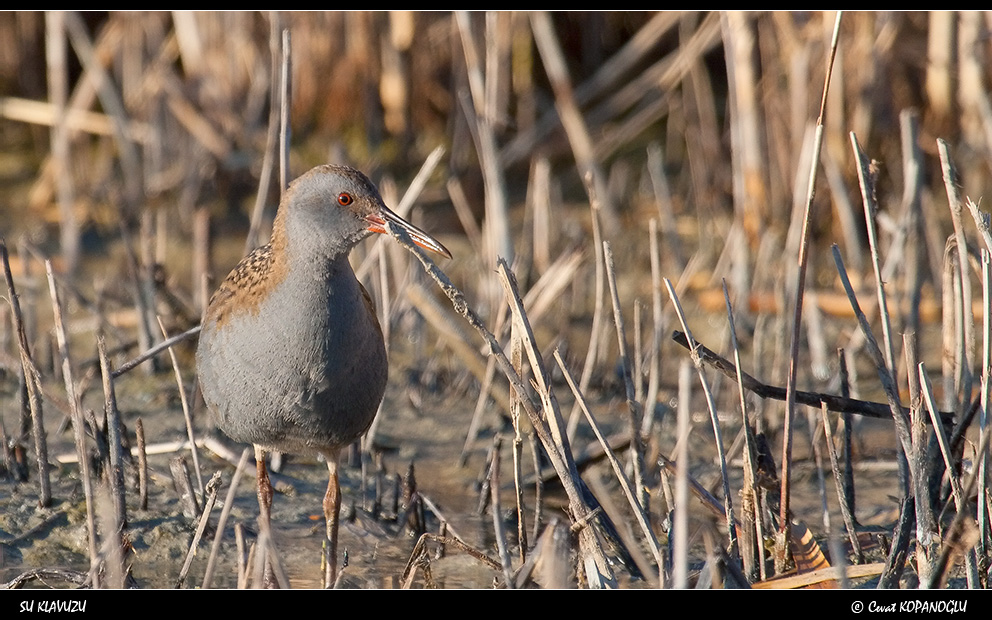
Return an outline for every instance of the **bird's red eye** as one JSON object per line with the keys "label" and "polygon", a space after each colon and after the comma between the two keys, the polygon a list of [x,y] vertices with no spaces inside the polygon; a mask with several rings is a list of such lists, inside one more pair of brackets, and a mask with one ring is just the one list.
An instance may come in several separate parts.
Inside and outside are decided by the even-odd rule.
{"label": "bird's red eye", "polygon": [[338,201],[339,205],[344,206],[349,206],[353,201],[353,196],[349,193],[345,192],[338,195]]}

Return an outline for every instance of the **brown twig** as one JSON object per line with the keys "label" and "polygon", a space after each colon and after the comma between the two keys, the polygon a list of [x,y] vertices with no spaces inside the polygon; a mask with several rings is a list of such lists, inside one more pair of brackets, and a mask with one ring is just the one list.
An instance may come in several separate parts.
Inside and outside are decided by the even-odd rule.
{"label": "brown twig", "polygon": [[[878,419],[892,419],[892,412],[888,404],[850,398],[827,393],[808,391],[796,391],[796,403],[819,408],[821,402],[827,405],[828,410],[842,413],[855,414]],[[784,401],[787,397],[785,388],[765,384],[747,373],[741,372],[741,381],[746,389],[762,398]],[[697,342],[697,350],[702,361],[716,369],[729,378],[736,379],[736,366],[730,361]],[[671,336],[674,341],[685,348],[689,349],[685,334],[676,330]],[[953,424],[955,414],[942,411],[938,413],[942,423],[947,427]],[[902,408],[902,412],[908,416],[908,409]]]}
{"label": "brown twig", "polygon": [[138,418],[135,423],[136,446],[137,450],[138,462],[139,492],[139,508],[142,510],[147,510],[148,504],[148,463],[146,449],[146,443],[142,419]]}
{"label": "brown twig", "polygon": [[501,571],[502,567],[499,562],[490,558],[484,553],[470,546],[457,538],[444,537],[429,533],[424,533],[419,538],[412,552],[401,577],[402,587],[407,590],[412,584],[412,580],[415,575],[415,570],[422,558],[426,558],[425,546],[428,541],[456,547],[495,571]]}
{"label": "brown twig", "polygon": [[138,356],[120,366],[112,372],[112,376],[116,378],[138,366],[143,362],[154,357],[166,349],[169,349],[176,344],[198,334],[202,327],[198,325],[157,344]]}

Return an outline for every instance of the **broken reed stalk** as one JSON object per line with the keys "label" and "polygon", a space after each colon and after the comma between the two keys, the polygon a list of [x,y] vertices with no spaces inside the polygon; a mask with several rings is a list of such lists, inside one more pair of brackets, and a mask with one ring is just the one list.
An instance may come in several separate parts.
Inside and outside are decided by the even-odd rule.
{"label": "broken reed stalk", "polygon": [[835,264],[852,308],[855,313],[864,336],[868,351],[876,367],[882,387],[886,394],[889,408],[895,424],[896,432],[903,454],[908,460],[912,455],[912,447],[910,431],[908,425],[906,412],[901,405],[896,384],[890,372],[866,317],[862,311],[855,292],[848,276],[838,247],[835,243],[832,247]]}
{"label": "broken reed stalk", "polygon": [[501,460],[501,450],[502,440],[498,433],[494,439],[491,464],[488,477],[489,481],[491,508],[495,538],[505,583],[507,588],[513,588],[514,582],[512,575],[512,564],[507,544],[499,495],[500,479],[499,473]]}
{"label": "broken reed stalk", "polygon": [[32,357],[19,301],[10,267],[8,253],[5,241],[0,238],[0,259],[2,263],[8,294],[8,300],[11,310],[12,326],[17,338],[22,373],[26,388],[28,404],[30,411],[36,461],[38,467],[39,507],[46,508],[51,505],[52,498],[51,493],[50,470],[44,421],[40,375]]}
{"label": "broken reed stalk", "polygon": [[761,507],[761,495],[757,486],[758,477],[756,460],[757,454],[753,429],[748,417],[743,379],[740,360],[740,354],[733,311],[725,278],[722,282],[735,365],[740,409],[742,417],[742,429],[744,437],[744,453],[742,500],[741,508],[743,536],[740,549],[746,576],[752,583],[760,573],[759,569],[764,563],[763,511]]}
{"label": "broken reed stalk", "polygon": [[973,217],[976,227],[981,235],[987,249],[992,253],[992,228],[990,228],[990,215],[986,213],[982,213],[972,199],[968,198],[966,204]]}
{"label": "broken reed stalk", "polygon": [[[648,496],[644,481],[644,448],[641,433],[641,406],[636,396],[630,356],[626,339],[624,323],[618,292],[612,251],[608,242],[603,241],[603,251],[610,292],[622,369],[629,415],[629,425],[631,437],[631,462],[633,474],[633,485],[639,504],[648,511]],[[639,372],[637,376],[640,383]]]}
{"label": "broken reed stalk", "polygon": [[849,137],[856,164],[860,189],[862,196],[866,227],[873,270],[875,275],[879,313],[882,326],[885,345],[884,354],[889,372],[894,374],[896,370],[894,346],[891,330],[891,323],[881,270],[880,258],[875,221],[878,205],[876,201],[876,193],[875,179],[878,173],[873,168],[872,164],[868,162],[854,132],[850,132]]}
{"label": "broken reed stalk", "polygon": [[[521,395],[520,402],[557,473],[568,498],[573,522],[585,518],[591,510],[583,493],[584,486],[579,476],[567,441],[560,429],[560,413],[553,410],[545,411],[547,422],[527,394],[526,386],[507,358],[499,343],[468,303],[463,294],[432,261],[418,248],[414,245],[405,232],[387,223],[387,229],[391,235],[418,258],[427,274],[431,277],[450,300],[456,312],[465,318],[486,342],[491,353],[517,393]],[[615,579],[598,540],[591,529],[583,528],[579,534],[581,552],[587,577],[592,587],[602,587]],[[535,376],[540,376],[543,366],[532,360]]]}
{"label": "broken reed stalk", "polygon": [[139,492],[139,508],[142,510],[147,510],[148,502],[148,467],[145,436],[142,419],[139,417],[135,422],[135,434],[137,450],[138,464]]}
{"label": "broken reed stalk", "polygon": [[[968,504],[961,488],[960,480],[956,474],[957,470],[954,457],[951,453],[946,434],[938,424],[934,430],[943,459],[955,506],[957,512],[968,512]],[[932,420],[936,418],[936,408],[931,385],[924,362],[919,362],[918,367],[919,379],[924,402]],[[972,548],[970,548],[964,551],[968,585],[969,589],[975,588],[978,583],[978,577]],[[983,503],[979,495],[979,503]]]}
{"label": "broken reed stalk", "polygon": [[[861,148],[853,131],[849,135],[855,160],[863,202],[870,255],[876,282],[876,294],[885,347],[884,351],[884,359],[889,374],[894,377],[897,371],[895,360],[895,349],[887,300],[887,296],[885,292],[875,222],[877,208],[875,178],[876,174]],[[903,494],[907,495],[911,493],[912,480],[920,479],[921,472],[910,469],[915,462],[912,458],[912,450],[907,450],[898,460]]]}
{"label": "broken reed stalk", "polygon": [[[811,409],[807,409],[807,419],[810,444],[813,451],[813,460],[820,500],[821,522],[828,538],[828,544],[832,549],[836,537],[831,522],[827,497],[826,480],[824,469],[822,452],[820,440],[823,436],[820,425],[816,424],[816,412]],[[835,568],[842,573],[847,560],[835,556]],[[793,556],[800,569],[806,568],[807,558],[799,559],[794,552]]]}
{"label": "broken reed stalk", "polygon": [[[511,420],[514,432],[512,451],[513,465],[513,476],[517,517],[518,551],[521,564],[526,561],[527,549],[527,539],[526,516],[524,509],[522,460],[522,443],[519,398],[511,388],[510,392],[513,396],[511,403]],[[514,321],[511,325],[511,339],[510,343],[511,355],[511,360],[519,375],[523,375],[521,335],[518,323]]]}
{"label": "broken reed stalk", "polygon": [[[731,555],[736,557],[738,553],[738,545],[735,520],[732,508],[732,496],[730,487],[725,454],[716,406],[704,370],[702,361],[696,350],[696,345],[688,326],[687,320],[671,281],[664,277],[664,282],[689,344],[690,356],[695,366],[705,398],[711,421],[720,468],[724,495],[723,505],[726,516],[727,532]],[[679,467],[687,467],[688,463],[679,463]]]}
{"label": "broken reed stalk", "polygon": [[[191,410],[176,355],[173,349],[169,346],[168,351],[176,379],[188,437],[194,469],[197,481],[197,488],[202,498],[205,490],[198,456]],[[156,316],[163,338],[169,339],[168,333],[161,318]]]}
{"label": "broken reed stalk", "polygon": [[192,481],[185,456],[179,454],[170,459],[170,472],[173,484],[183,516],[190,524],[198,519],[201,512],[196,490]]}
{"label": "broken reed stalk", "polygon": [[821,98],[820,108],[815,131],[813,153],[810,164],[810,172],[803,218],[801,243],[799,248],[797,281],[795,289],[795,297],[786,392],[786,402],[781,480],[780,528],[776,542],[776,568],[784,566],[791,520],[789,516],[793,425],[796,408],[796,386],[799,360],[800,328],[802,317],[809,248],[809,223],[819,166],[828,91],[838,44],[842,12],[838,11],[836,15]]}
{"label": "broken reed stalk", "polygon": [[183,565],[179,573],[175,586],[177,589],[182,588],[184,584],[200,541],[208,523],[211,512],[216,502],[217,494],[217,490],[221,480],[221,476],[220,472],[215,472],[206,486],[204,493],[204,505],[198,520],[197,527],[191,542]]}
{"label": "broken reed stalk", "polygon": [[[844,486],[843,501],[847,506],[852,515],[856,515],[856,498],[853,474],[853,420],[850,413],[841,412],[844,428],[843,442],[844,476]],[[841,396],[849,399],[851,394],[850,385],[850,377],[847,362],[847,354],[843,348],[839,348],[837,352]]]}
{"label": "broken reed stalk", "polygon": [[127,518],[125,498],[123,451],[123,438],[120,414],[118,409],[114,384],[111,375],[111,368],[106,349],[104,337],[100,335],[97,339],[98,349],[105,401],[105,406],[109,463],[108,482],[114,509],[115,525],[115,533],[122,534],[127,525]]}
{"label": "broken reed stalk", "polygon": [[[874,363],[889,405],[895,425],[896,435],[904,457],[909,461],[912,457],[912,443],[907,418],[899,402],[898,389],[892,376],[889,372],[882,353],[861,308],[846,271],[838,247],[834,243],[832,251],[836,267],[865,339],[868,351]],[[900,518],[893,536],[892,546],[886,562],[886,568],[878,583],[878,588],[889,588],[897,585],[905,564],[911,526],[915,519],[915,499],[913,495],[904,493],[901,508]]]}
{"label": "broken reed stalk", "polygon": [[913,334],[914,343],[921,330],[920,309],[923,295],[925,250],[924,216],[921,210],[921,192],[923,185],[923,173],[924,161],[919,142],[919,112],[913,108],[900,111],[900,140],[902,145],[903,193],[901,201],[903,210],[902,219],[905,231],[904,242],[906,264],[904,289],[908,294],[908,311],[905,321],[905,331]]}
{"label": "broken reed stalk", "polygon": [[[215,535],[213,540],[204,575],[201,585],[201,589],[209,589],[211,585],[221,541],[222,541],[227,520],[230,514],[235,498],[238,485],[252,453],[251,448],[245,446],[238,464],[232,476],[231,480],[216,527]],[[239,550],[239,559],[243,557]]]}
{"label": "broken reed stalk", "polygon": [[94,510],[94,495],[85,438],[86,434],[81,407],[74,383],[62,310],[50,260],[46,260],[45,265],[53,308],[53,315],[64,382],[70,407],[75,445],[80,467],[80,475],[83,487],[86,510],[86,518],[91,577],[94,589],[100,588],[100,558],[98,554],[98,544]]}
{"label": "broken reed stalk", "polygon": [[[960,292],[960,278],[955,275],[961,273],[956,264],[960,257],[956,250],[956,239],[952,236],[947,238],[944,248],[941,274],[942,310],[942,363],[944,395],[943,402],[945,408],[955,410],[959,408],[957,388],[960,374],[959,368],[960,358],[955,351],[956,344],[963,340],[963,328],[961,315],[962,296]],[[956,339],[956,332],[960,332],[962,337]]]}
{"label": "broken reed stalk", "polygon": [[936,140],[941,163],[941,168],[953,226],[958,258],[958,276],[960,280],[962,311],[958,313],[963,327],[963,333],[958,345],[958,352],[960,383],[956,386],[960,405],[963,406],[971,400],[973,378],[971,369],[973,369],[975,340],[973,314],[970,310],[972,297],[968,248],[961,215],[962,205],[958,189],[957,175],[949,155],[947,143],[941,139]]}
{"label": "broken reed stalk", "polygon": [[[513,417],[507,393],[502,390],[492,390],[492,383],[496,365],[495,358],[489,357],[486,361],[484,374],[476,371],[483,357],[470,339],[462,324],[450,312],[443,309],[438,301],[421,287],[414,284],[407,289],[407,297],[428,322],[434,326],[481,383],[480,391],[459,460],[462,465],[467,461],[469,451],[476,440],[486,406],[491,398]],[[544,273],[524,297],[524,305],[528,310],[528,315],[536,320],[547,310],[550,305],[572,281],[582,259],[581,251],[574,251],[561,255]],[[506,305],[500,305],[496,312],[494,333],[498,335],[504,332],[505,320],[508,313]],[[535,538],[540,532],[539,528],[534,531]]]}
{"label": "broken reed stalk", "polygon": [[[571,451],[559,405],[551,384],[550,376],[546,368],[516,283],[515,275],[503,259],[498,259],[498,273],[511,314],[511,319],[519,325],[523,347],[527,354],[533,377],[533,384],[541,400],[543,413],[552,437],[562,453],[567,455],[567,461],[577,482],[577,488],[582,494],[582,505],[592,509],[587,519],[598,513],[597,501],[578,474]],[[598,587],[605,585],[603,569],[597,565],[601,554],[598,542],[594,545],[580,534],[580,551],[584,546],[587,565],[585,569],[591,585]],[[597,518],[601,533],[618,553],[621,563],[634,572],[629,553],[625,548],[608,516]]]}
{"label": "broken reed stalk", "polygon": [[571,373],[561,356],[557,347],[554,352],[554,357],[577,401],[590,427],[594,432],[634,513],[636,519],[649,546],[659,571],[659,588],[665,588],[664,561],[660,545],[650,525],[650,517],[647,509],[638,496],[636,482],[632,483],[626,475],[623,466],[612,449],[590,410]]}
{"label": "broken reed stalk", "polygon": [[834,442],[826,405],[821,402],[821,420],[827,449],[842,515],[855,558],[855,563],[860,564],[864,562],[864,555],[858,539],[855,520],[848,504],[843,500],[843,478],[840,470],[838,457]]}
{"label": "broken reed stalk", "polygon": [[[937,560],[934,564],[930,579],[926,586],[929,589],[942,587],[947,577],[947,573],[952,555],[959,554],[962,546],[962,539],[966,537],[968,528],[965,524],[971,518],[968,511],[958,510],[950,526],[946,528],[941,545],[941,552]],[[979,470],[973,467],[967,482],[962,487],[963,495],[970,498],[976,491]],[[992,439],[992,428],[987,427],[981,434],[976,453],[981,454],[987,454],[990,448],[990,439]]]}
{"label": "broken reed stalk", "polygon": [[915,498],[916,522],[916,548],[917,570],[921,581],[925,581],[929,575],[931,562],[937,550],[936,546],[939,541],[939,530],[936,523],[930,498],[929,481],[930,434],[927,429],[923,412],[923,400],[917,367],[919,363],[917,358],[915,333],[903,333],[904,344],[903,348],[907,374],[907,383],[909,394],[911,431],[913,448],[913,461],[910,465],[910,471],[914,473],[911,487]]}

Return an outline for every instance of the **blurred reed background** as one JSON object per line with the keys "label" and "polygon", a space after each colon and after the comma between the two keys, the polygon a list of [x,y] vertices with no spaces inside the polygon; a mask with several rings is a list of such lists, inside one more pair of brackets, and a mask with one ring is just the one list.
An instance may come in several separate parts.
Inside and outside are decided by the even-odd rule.
{"label": "blurred reed background", "polygon": [[[165,339],[194,327],[216,281],[251,247],[265,241],[282,186],[317,163],[336,162],[358,166],[377,181],[392,206],[411,184],[417,222],[443,239],[457,259],[442,267],[511,358],[525,396],[494,380],[494,359],[399,248],[356,251],[359,276],[372,283],[386,330],[429,329],[433,349],[418,356],[393,337],[394,363],[420,369],[448,361],[449,384],[480,397],[459,459],[487,452],[483,428],[500,428],[486,397],[526,436],[519,403],[531,397],[557,445],[527,444],[530,451],[561,452],[558,473],[578,474],[566,453],[597,442],[566,380],[574,367],[577,387],[612,425],[634,486],[622,496],[623,475],[594,494],[618,493],[621,546],[650,585],[758,584],[788,570],[813,574],[828,561],[789,519],[792,421],[808,412],[806,445],[820,468],[824,527],[807,523],[821,543],[831,542],[830,566],[864,562],[853,503],[852,424],[874,404],[897,413],[886,459],[901,473],[889,493],[900,498],[878,569],[880,586],[944,585],[957,561],[969,587],[986,587],[989,577],[989,489],[980,432],[985,427],[990,349],[988,253],[992,243],[981,202],[992,172],[991,13],[965,12],[833,12],[341,12],[17,12],[0,12],[0,225],[23,310],[0,305],[0,367],[5,476],[37,481],[39,502],[47,505],[44,436],[37,433],[42,402],[70,414],[97,375],[96,333],[118,366]],[[739,395],[733,370],[708,374],[718,389],[688,387],[689,354],[669,337],[693,325],[696,341],[732,360],[739,340],[741,369],[764,382]],[[712,467],[716,456],[738,468],[732,489],[725,471],[708,482],[717,527],[690,526],[684,511],[690,467]],[[613,570],[580,539],[580,562],[550,584],[615,585]],[[708,457],[679,450],[675,416],[702,411]],[[498,581],[522,585],[529,552],[523,528],[515,534],[520,554],[499,558]],[[46,258],[52,292],[59,284],[74,349],[58,344],[59,304],[45,300]],[[569,506],[573,524],[596,504],[584,482],[573,480]],[[722,572],[690,570],[687,545],[707,540],[705,561]],[[539,357],[565,405],[556,431],[550,396]],[[527,363],[516,330],[526,322],[539,344]],[[843,394],[847,404],[831,402],[825,442],[818,401]],[[92,525],[90,562],[107,561]],[[192,389],[192,359],[180,353],[179,372]],[[109,423],[77,415],[99,437]],[[162,353],[139,368],[171,370]],[[858,328],[855,293],[871,330]],[[518,309],[507,305],[510,288],[524,298]],[[762,454],[773,460],[769,471],[755,469]]]}

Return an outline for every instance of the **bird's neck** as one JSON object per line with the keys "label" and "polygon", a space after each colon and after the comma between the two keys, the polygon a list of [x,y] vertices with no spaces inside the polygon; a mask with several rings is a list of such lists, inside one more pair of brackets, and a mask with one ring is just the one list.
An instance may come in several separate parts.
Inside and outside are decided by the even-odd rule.
{"label": "bird's neck", "polygon": [[287,215],[286,209],[280,209],[274,222],[271,243],[275,261],[286,261],[287,266],[292,266],[289,272],[308,279],[314,278],[319,279],[332,277],[346,269],[350,271],[348,256],[352,245],[344,239],[329,239],[312,228],[308,229]]}
{"label": "bird's neck", "polygon": [[368,233],[357,238],[349,237],[345,231],[338,232],[331,228],[308,221],[298,213],[295,214],[285,207],[280,207],[273,224],[272,244],[277,253],[285,253],[293,262],[310,260],[316,264],[325,263],[329,261],[345,260],[354,245]]}

